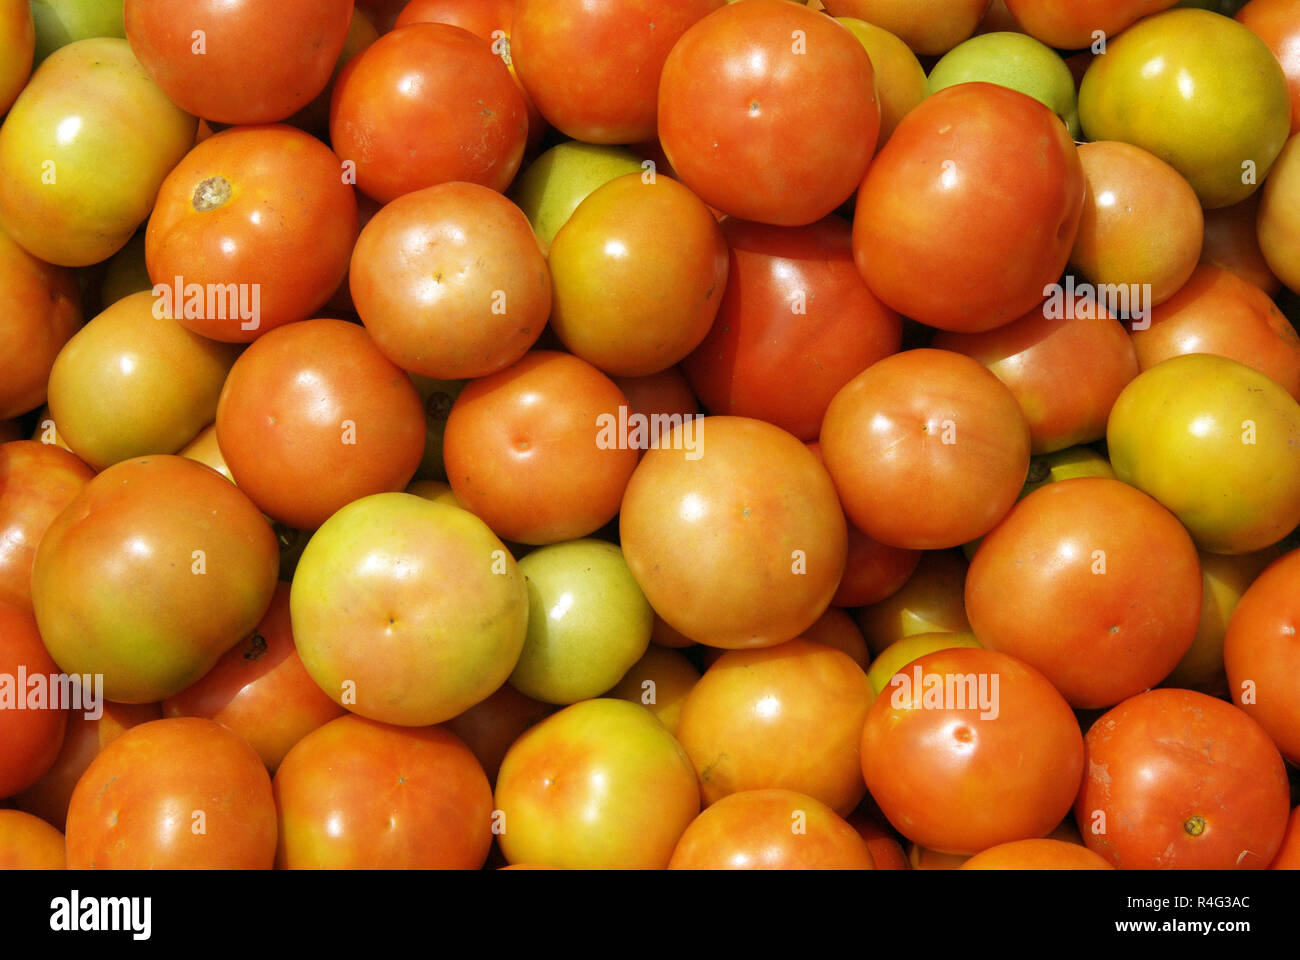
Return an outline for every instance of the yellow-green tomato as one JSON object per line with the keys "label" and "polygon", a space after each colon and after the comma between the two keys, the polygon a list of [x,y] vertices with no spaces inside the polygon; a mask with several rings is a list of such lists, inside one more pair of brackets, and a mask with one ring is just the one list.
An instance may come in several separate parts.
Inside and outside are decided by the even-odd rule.
{"label": "yellow-green tomato", "polygon": [[310,538],[297,564],[290,595],[292,631],[304,666],[318,685],[340,705],[372,720],[406,726],[425,726],[451,719],[492,694],[507,679],[520,655],[527,628],[527,589],[517,563],[485,523],[463,509],[404,493],[383,493],[360,498],[337,511]]}
{"label": "yellow-green tomato", "polygon": [[78,41],[58,50],[35,71],[0,127],[0,222],[15,240],[41,260],[65,266],[83,266],[103,261],[123,247],[150,212],[163,179],[193,145],[198,120],[173,104],[139,64],[125,39],[103,38]]}
{"label": "yellow-green tomato", "polygon": [[954,648],[977,648],[981,646],[972,633],[950,633],[938,632],[912,635],[899,640],[888,647],[872,662],[867,672],[867,678],[875,696],[879,696],[889,685],[891,678],[914,660],[931,653]]}
{"label": "yellow-green tomato", "polygon": [[1257,551],[1278,542],[1300,523],[1300,405],[1272,379],[1234,360],[1206,354],[1189,354],[1168,359],[1143,372],[1124,389],[1110,412],[1107,436],[1110,459],[1117,478],[1148,493],[1178,517],[1201,549],[1214,553],[1235,554]]}
{"label": "yellow-green tomato", "polygon": [[570,141],[558,145],[543,153],[520,175],[511,191],[511,197],[528,218],[544,249],[548,248],[556,234],[583,200],[600,186],[622,175],[642,172],[642,160],[626,148]]}
{"label": "yellow-green tomato", "polygon": [[680,837],[700,810],[700,788],[691,760],[667,728],[645,707],[618,699],[601,698],[573,704],[532,727],[508,750],[497,778],[495,801],[500,820],[499,845],[508,862],[577,869],[665,869]]}
{"label": "yellow-green tomato", "polygon": [[1288,141],[1263,187],[1256,222],[1259,247],[1270,270],[1291,290],[1300,289],[1300,133]]}
{"label": "yellow-green tomato", "polygon": [[866,50],[872,62],[877,99],[880,106],[881,122],[876,149],[877,153],[892,134],[899,121],[928,94],[927,78],[924,70],[916,56],[903,40],[887,30],[863,20],[849,17],[835,18],[854,35]]}
{"label": "yellow-green tomato", "polygon": [[0,117],[6,112],[29,78],[32,67],[35,36],[31,11],[28,0],[0,0]]}
{"label": "yellow-green tomato", "polygon": [[35,24],[37,64],[55,51],[73,42],[89,38],[104,37],[125,38],[123,1],[119,0],[30,0],[30,7]]}
{"label": "yellow-green tomato", "polygon": [[218,400],[226,377],[238,354],[234,345],[214,342],[195,334],[159,310],[152,292],[144,291],[125,297],[91,320],[66,343],[53,364],[49,382],[49,406],[64,439],[77,455],[98,470],[134,456],[176,453],[215,419]]}
{"label": "yellow-green tomato", "polygon": [[641,658],[609,692],[608,696],[643,704],[671,731],[675,733],[683,704],[700,677],[700,673],[685,655],[675,650],[651,644]]}
{"label": "yellow-green tomato", "polygon": [[1090,140],[1119,140],[1142,147],[1170,164],[1188,180],[1206,209],[1236,204],[1254,192],[1266,176],[1290,133],[1290,96],[1285,75],[1271,51],[1258,36],[1232,19],[1201,9],[1175,9],[1143,19],[1107,43],[1106,52],[1094,58],[1084,77],[1079,91],[1079,113],[1083,131]]}
{"label": "yellow-green tomato", "polygon": [[653,624],[653,611],[630,571],[619,547],[600,540],[584,539],[548,545],[531,552],[518,563],[528,585],[529,609],[527,640],[509,681],[522,693],[543,702],[569,704],[601,695],[612,688],[647,651]]}

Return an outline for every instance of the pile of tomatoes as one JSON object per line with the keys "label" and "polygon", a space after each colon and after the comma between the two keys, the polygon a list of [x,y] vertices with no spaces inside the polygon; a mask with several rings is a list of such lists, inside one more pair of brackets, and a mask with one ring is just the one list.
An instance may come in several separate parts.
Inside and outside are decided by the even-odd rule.
{"label": "pile of tomatoes", "polygon": [[0,868],[1300,868],[1300,824],[1292,783],[1300,749],[1300,340],[1290,322],[1300,271],[1300,1],[976,0],[124,0],[0,1]]}

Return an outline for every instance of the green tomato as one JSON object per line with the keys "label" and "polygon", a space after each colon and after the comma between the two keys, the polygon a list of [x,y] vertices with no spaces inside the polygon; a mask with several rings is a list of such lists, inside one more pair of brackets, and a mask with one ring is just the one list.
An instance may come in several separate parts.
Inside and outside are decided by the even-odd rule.
{"label": "green tomato", "polygon": [[1081,139],[1074,79],[1068,66],[1056,51],[1028,35],[1010,32],[994,32],[973,37],[955,47],[941,58],[929,75],[929,93],[961,83],[983,81],[1014,89],[1038,100],[1050,109],[1065,123],[1074,139]]}
{"label": "green tomato", "polygon": [[902,117],[926,97],[929,91],[925,72],[916,56],[903,40],[883,28],[856,18],[838,17],[838,21],[850,31],[866,50],[872,62],[875,88],[881,114],[881,122],[876,151],[889,139]]}
{"label": "green tomato", "polygon": [[1206,354],[1189,354],[1165,360],[1139,375],[1120,394],[1110,413],[1107,435],[1109,454],[1117,478],[1148,493],[1178,517],[1201,549],[1214,553],[1237,554],[1259,550],[1278,542],[1300,523],[1300,405],[1272,379],[1234,360]]}
{"label": "green tomato", "polygon": [[90,38],[108,37],[125,39],[123,1],[119,0],[29,0],[36,33],[35,59],[38,64],[58,49],[73,42]]}
{"label": "green tomato", "polygon": [[1142,147],[1169,163],[1188,180],[1205,208],[1225,207],[1247,198],[1261,184],[1290,134],[1290,99],[1286,78],[1268,46],[1245,26],[1216,13],[1193,9],[1176,9],[1144,19],[1117,36],[1089,67],[1080,86],[1079,111],[1083,131],[1090,140],[1119,140]]}
{"label": "green tomato", "polygon": [[529,611],[527,638],[509,682],[524,695],[549,703],[568,704],[598,696],[614,687],[647,651],[655,614],[631,573],[619,547],[601,540],[582,539],[540,547],[518,563],[528,583]]}
{"label": "green tomato", "polygon": [[512,198],[529,220],[544,247],[548,248],[555,235],[582,201],[597,188],[622,175],[642,172],[642,161],[629,150],[620,147],[604,146],[572,141],[560,144],[541,154],[519,177],[511,192]]}

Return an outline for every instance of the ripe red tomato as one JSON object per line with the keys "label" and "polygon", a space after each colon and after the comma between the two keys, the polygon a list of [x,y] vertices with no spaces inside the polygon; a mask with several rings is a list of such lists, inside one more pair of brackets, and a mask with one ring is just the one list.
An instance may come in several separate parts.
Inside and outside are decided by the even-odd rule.
{"label": "ripe red tomato", "polygon": [[345,715],[306,735],[287,755],[273,780],[279,818],[279,844],[275,864],[282,869],[479,869],[485,861],[492,841],[492,790],[474,754],[455,735],[438,727],[412,728],[396,727],[354,716]]}
{"label": "ripe red tomato", "polygon": [[[781,225],[805,225],[823,218],[848,199],[861,181],[875,150],[881,120],[870,59],[854,35],[834,20],[787,0],[749,0],[717,9],[685,32],[667,57],[658,89],[658,133],[664,152],[683,182],[708,204],[734,217]],[[809,91],[817,91],[817,108],[808,110]]]}
{"label": "ripe red tomato", "polygon": [[502,760],[510,747],[525,731],[555,711],[555,706],[532,699],[517,691],[513,685],[505,683],[491,695],[443,724],[445,728],[461,739],[471,750],[482,766],[490,782],[495,784]]}
{"label": "ripe red tomato", "polygon": [[[49,696],[49,678],[60,670],[46,650],[32,614],[26,609],[0,601],[0,675],[6,688],[0,699],[0,798],[10,797],[37,782],[55,762],[64,739],[68,713],[65,709],[53,709]],[[31,700],[31,687],[20,687],[17,682],[20,668],[28,678],[41,676],[46,694],[41,703]]]}
{"label": "ripe red tomato", "polygon": [[283,120],[310,102],[326,86],[346,38],[353,9],[353,0],[280,0],[272,5],[256,0],[126,0],[124,11],[125,32],[134,53],[168,97],[184,109],[207,120],[230,124],[268,123]]}
{"label": "ripe red tomato", "polygon": [[848,822],[866,842],[873,859],[875,869],[896,870],[908,870],[907,858],[895,832],[877,812],[868,817],[859,811],[849,817]]}
{"label": "ripe red tomato", "polygon": [[458,396],[449,416],[444,437],[444,460],[452,489],[465,507],[483,519],[501,538],[527,544],[544,544],[586,536],[613,519],[638,459],[638,450],[601,428],[607,416],[617,423],[627,400],[609,378],[585,361],[571,355],[541,350],[528,353],[512,367],[470,383]]}
{"label": "ripe red tomato", "polygon": [[481,39],[458,27],[440,23],[414,23],[384,35],[345,67],[336,84],[331,104],[330,131],[333,148],[354,173],[357,187],[383,204],[411,191],[451,181],[471,181],[504,192],[522,161],[528,130],[528,118],[524,98],[503,61]]}
{"label": "ripe red tomato", "polygon": [[252,747],[237,735],[211,720],[194,718],[162,719],[131,728],[102,750],[79,781],[71,799],[66,830],[69,869],[271,869],[276,855],[276,808],[269,775]]}
{"label": "ripe red tomato", "polygon": [[236,482],[261,511],[296,529],[314,530],[339,508],[367,494],[404,490],[420,464],[426,430],[423,406],[411,380],[380,352],[363,328],[341,320],[317,319],[284,326],[260,338],[238,358],[222,390],[216,417],[218,443]]}
{"label": "ripe red tomato", "polygon": [[1066,126],[1042,103],[1014,90],[991,83],[961,83],[932,94],[906,115],[872,163],[857,195],[852,244],[857,264],[872,291],[888,306],[922,323],[957,332],[980,332],[1008,323],[1040,304],[1067,264],[1082,212],[1086,182],[1079,158]]}
{"label": "ripe red tomato", "polygon": [[872,295],[853,263],[850,224],[834,215],[804,227],[778,227],[727,218],[721,226],[730,253],[730,268],[718,315],[707,337],[682,364],[697,396],[712,413],[752,417],[774,423],[805,441],[817,438],[827,406],[841,387],[875,362],[897,351],[901,342],[901,318]]}
{"label": "ripe red tomato", "polygon": [[1220,700],[1192,691],[1160,688],[1132,697],[1099,718],[1088,731],[1085,743],[1087,772],[1073,809],[1086,845],[1120,869],[1263,869],[1273,860],[1285,833],[1290,807],[1285,762],[1263,729],[1242,711]]}
{"label": "ripe red tomato", "polygon": [[357,206],[354,191],[341,175],[338,156],[313,137],[293,127],[242,127],[215,134],[193,149],[164,180],[146,232],[146,258],[156,297],[163,293],[168,315],[203,336],[222,341],[247,342],[283,324],[308,318],[323,306],[346,276],[350,254],[357,235]]}
{"label": "ripe red tomato", "polygon": [[986,534],[1015,502],[1028,473],[1031,435],[1014,395],[992,373],[971,358],[945,350],[919,349],[884,358],[846,384],[830,403],[821,429],[821,451],[849,519],[869,537],[896,548],[931,550],[956,546]]}
{"label": "ripe red tomato", "polygon": [[931,653],[912,662],[873,703],[861,734],[862,771],[869,791],[896,830],[922,846],[944,853],[972,854],[1000,843],[1045,836],[1063,819],[1075,797],[1084,768],[1082,738],[1076,720],[1067,703],[1042,674],[1016,658],[990,650],[967,648]]}

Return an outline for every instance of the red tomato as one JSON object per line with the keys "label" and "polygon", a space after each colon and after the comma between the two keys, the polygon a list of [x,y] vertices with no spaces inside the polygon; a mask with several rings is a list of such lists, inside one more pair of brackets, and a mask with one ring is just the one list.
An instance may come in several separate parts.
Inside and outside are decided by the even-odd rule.
{"label": "red tomato", "polygon": [[178,718],[147,722],[124,733],[105,748],[85,772],[73,794],[67,820],[68,869],[270,869],[274,863],[277,837],[276,808],[268,773],[252,747],[241,738],[213,721],[196,718]]}
{"label": "red tomato", "polygon": [[528,729],[555,711],[554,705],[537,701],[519,692],[510,683],[505,683],[493,694],[457,716],[443,723],[444,727],[465,742],[481,764],[490,782],[495,783],[501,763],[510,746]]}
{"label": "red tomato", "polygon": [[345,41],[353,9],[353,0],[283,0],[270,4],[256,0],[126,0],[124,11],[125,31],[134,53],[169,98],[189,112],[208,120],[229,124],[265,123],[284,120],[311,101],[326,85]]}
{"label": "red tomato", "polygon": [[423,406],[410,379],[381,353],[363,328],[340,320],[320,319],[290,324],[258,339],[235,363],[222,390],[216,420],[219,445],[237,484],[264,513],[294,528],[312,531],[345,504],[370,494],[404,490],[420,464],[426,430]]}
{"label": "red tomato", "polygon": [[586,536],[613,519],[638,458],[638,451],[603,428],[604,416],[617,422],[627,400],[607,376],[577,357],[550,351],[532,351],[506,370],[470,383],[459,395],[448,418],[444,440],[444,458],[451,487],[466,509],[482,518],[501,538],[522,543],[543,544]]}
{"label": "red tomato", "polygon": [[1024,31],[1047,45],[1063,49],[1077,49],[1091,46],[1096,41],[1096,30],[1109,39],[1139,19],[1173,6],[1177,0],[1067,0],[1005,0],[1008,11]]}
{"label": "red tomato", "polygon": [[808,226],[783,228],[731,219],[723,220],[722,229],[731,252],[725,292],[712,330],[682,365],[695,393],[712,413],[752,417],[773,423],[805,440],[817,438],[827,406],[842,386],[875,362],[897,351],[901,342],[901,318],[872,295],[854,265],[850,225],[833,215]]}
{"label": "red tomato", "polygon": [[675,849],[667,869],[702,870],[727,869],[834,870],[874,870],[873,856],[865,840],[832,809],[810,796],[786,789],[759,789],[730,794],[700,814],[685,831]]}
{"label": "red tomato", "polygon": [[1158,689],[1135,696],[1106,713],[1089,728],[1085,744],[1087,773],[1073,810],[1087,846],[1121,869],[1263,869],[1274,859],[1286,830],[1290,805],[1285,763],[1263,729],[1243,712],[1220,700],[1188,690]]}
{"label": "red tomato", "polygon": [[281,836],[275,864],[282,869],[479,869],[485,861],[492,841],[492,791],[481,766],[464,742],[440,727],[414,728],[396,727],[349,715],[325,724],[300,741],[285,758],[273,782]]}
{"label": "red tomato", "polygon": [[[870,58],[853,34],[831,18],[785,0],[749,0],[715,10],[684,33],[665,61],[658,96],[658,135],[666,156],[683,181],[709,205],[735,217],[780,225],[803,225],[824,218],[852,195],[872,159],[881,120]],[[816,109],[809,109],[810,91],[817,91]]]}
{"label": "red tomato", "polygon": [[[34,619],[28,610],[0,601],[0,798],[10,797],[37,782],[55,762],[64,739],[68,713],[66,709],[54,709],[50,694],[50,678],[59,673],[59,668],[46,650]],[[27,684],[19,686],[19,670],[29,679]],[[30,681],[37,677],[44,678],[34,688]]]}
{"label": "red tomato", "polygon": [[906,115],[870,166],[857,197],[852,244],[857,264],[872,291],[888,306],[922,323],[956,332],[980,332],[1008,323],[1043,302],[1047,285],[1057,282],[1069,258],[1081,216],[1086,186],[1082,166],[1066,126],[1043,104],[1015,90],[987,83],[962,83],[930,95]]}
{"label": "red tomato", "polygon": [[1249,197],[1233,205],[1204,211],[1204,239],[1199,262],[1229,270],[1259,287],[1270,296],[1276,295],[1282,286],[1281,282],[1271,270],[1260,247],[1256,227],[1261,194],[1258,190]]}
{"label": "red tomato", "polygon": [[20,440],[0,445],[0,601],[31,609],[31,571],[39,540],[55,518],[73,499],[94,475],[94,471],[74,455],[56,446],[32,441]]}
{"label": "red tomato", "polygon": [[1294,3],[1289,0],[1251,0],[1238,11],[1236,19],[1261,38],[1274,54],[1287,78],[1291,103],[1291,133],[1300,132],[1300,21]]}
{"label": "red tomato", "polygon": [[694,416],[700,412],[699,403],[680,367],[672,366],[656,373],[639,377],[613,377],[613,381],[626,397],[630,415],[639,413],[649,416],[655,414],[667,415]]}
{"label": "red tomato", "polygon": [[896,870],[907,870],[908,865],[906,856],[895,832],[882,822],[864,815],[860,812],[856,812],[848,817],[848,822],[866,842],[872,856],[875,869]]}
{"label": "red tomato", "polygon": [[929,550],[956,546],[986,534],[1014,503],[1028,474],[1031,434],[1013,394],[989,371],[969,357],[943,350],[921,349],[888,356],[854,378],[837,393],[826,412],[820,439],[823,456],[848,518],[869,537],[894,547]]}
{"label": "red tomato", "polygon": [[503,61],[484,42],[467,31],[447,24],[417,23],[387,33],[348,64],[337,81],[331,104],[330,130],[333,147],[354,173],[357,187],[382,203],[412,191],[450,181],[469,181],[504,192],[522,161],[529,122],[524,98]]}
{"label": "red tomato", "polygon": [[832,601],[836,607],[856,607],[879,603],[899,591],[915,571],[921,558],[921,551],[892,547],[872,539],[849,523],[845,571]]}
{"label": "red tomato", "polygon": [[66,870],[65,838],[61,832],[43,820],[30,814],[15,810],[0,809],[0,870]]}
{"label": "red tomato", "polygon": [[192,150],[164,180],[146,232],[146,259],[156,295],[171,308],[166,313],[195,332],[220,341],[247,342],[282,324],[306,319],[324,305],[346,275],[351,250],[357,235],[357,206],[354,191],[340,175],[339,159],[317,139],[290,126],[244,127],[217,133]]}

